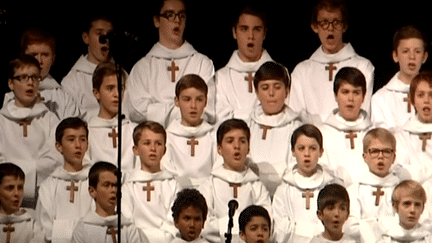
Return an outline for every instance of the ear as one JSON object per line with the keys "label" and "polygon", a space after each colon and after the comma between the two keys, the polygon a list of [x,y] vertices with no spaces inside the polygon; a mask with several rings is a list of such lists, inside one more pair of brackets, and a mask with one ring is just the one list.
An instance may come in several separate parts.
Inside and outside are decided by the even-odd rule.
{"label": "ear", "polygon": [[324,148],[321,148],[320,151],[319,158],[321,158],[324,152]]}
{"label": "ear", "polygon": [[246,236],[244,232],[242,231],[241,230],[240,235],[241,239],[246,242]]}
{"label": "ear", "polygon": [[393,51],[392,54],[393,59],[395,63],[398,63],[399,61],[397,53],[397,51]]}
{"label": "ear", "polygon": [[153,21],[155,28],[159,29],[160,25],[160,18],[159,20],[160,17],[155,15],[154,17],[153,15]]}
{"label": "ear", "polygon": [[179,101],[178,97],[176,97],[174,98],[175,104],[176,105],[174,106],[179,107]]}
{"label": "ear", "polygon": [[318,34],[318,25],[316,24],[311,24],[311,29],[312,29],[314,33]]}
{"label": "ear", "polygon": [[429,52],[425,51],[423,60],[422,64],[423,64],[427,61],[428,57],[428,53]]}
{"label": "ear", "polygon": [[320,218],[318,219],[322,221],[323,219],[323,214],[321,210],[317,210],[317,217]]}
{"label": "ear", "polygon": [[12,79],[8,79],[8,86],[11,91],[15,90],[13,88],[13,80]]}
{"label": "ear", "polygon": [[88,32],[83,32],[82,35],[83,42],[87,45],[89,44],[89,36]]}
{"label": "ear", "polygon": [[88,188],[90,196],[94,199],[95,199],[96,195],[96,189],[94,187],[90,186]]}
{"label": "ear", "polygon": [[236,29],[236,27],[232,27],[232,31],[233,37],[236,41],[237,40]]}
{"label": "ear", "polygon": [[55,145],[56,148],[58,152],[61,152],[59,153],[63,154],[62,151],[62,144],[60,142],[56,142]]}
{"label": "ear", "polygon": [[100,97],[100,93],[99,90],[98,90],[94,88],[93,89],[93,93],[97,101],[99,101]]}
{"label": "ear", "polygon": [[135,145],[133,145],[132,149],[135,156],[138,156],[138,147]]}
{"label": "ear", "polygon": [[217,145],[217,150],[218,154],[222,156],[222,150],[221,145]]}
{"label": "ear", "polygon": [[164,149],[163,155],[165,155],[167,148],[165,144]]}

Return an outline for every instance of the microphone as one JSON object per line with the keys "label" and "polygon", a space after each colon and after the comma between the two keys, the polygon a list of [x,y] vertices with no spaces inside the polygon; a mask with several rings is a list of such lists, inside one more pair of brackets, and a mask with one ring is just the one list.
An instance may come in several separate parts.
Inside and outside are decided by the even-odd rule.
{"label": "microphone", "polygon": [[229,212],[229,217],[232,218],[234,216],[235,212],[239,205],[237,201],[233,199],[234,200],[230,200],[228,204]]}

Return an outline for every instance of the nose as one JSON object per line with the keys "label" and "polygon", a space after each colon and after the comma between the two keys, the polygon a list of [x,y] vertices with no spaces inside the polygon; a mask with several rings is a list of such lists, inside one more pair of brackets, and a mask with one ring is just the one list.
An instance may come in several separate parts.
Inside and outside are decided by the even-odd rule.
{"label": "nose", "polygon": [[415,59],[415,55],[414,51],[409,51],[409,58],[411,59]]}

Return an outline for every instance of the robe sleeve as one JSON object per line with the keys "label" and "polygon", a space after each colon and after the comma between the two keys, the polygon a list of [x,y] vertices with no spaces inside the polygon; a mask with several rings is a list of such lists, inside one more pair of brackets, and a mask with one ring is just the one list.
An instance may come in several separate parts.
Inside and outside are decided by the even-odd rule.
{"label": "robe sleeve", "polygon": [[294,69],[291,76],[292,78],[290,93],[289,98],[289,107],[296,112],[301,112],[302,110],[306,110],[306,107],[305,100],[302,87],[302,83],[304,83],[305,77],[304,71],[306,70],[304,66],[304,64],[300,63]]}
{"label": "robe sleeve", "polygon": [[85,243],[87,242],[84,235],[85,230],[84,227],[84,223],[81,219],[77,224],[73,231],[72,238],[72,243]]}
{"label": "robe sleeve", "polygon": [[55,212],[56,210],[54,201],[56,196],[52,193],[55,192],[55,182],[53,178],[49,178],[43,182],[39,188],[39,194],[38,201],[36,207],[36,211],[38,222],[41,226],[44,232],[46,240],[51,241],[53,225],[55,217]]}
{"label": "robe sleeve", "polygon": [[206,83],[208,87],[207,104],[204,111],[204,118],[207,122],[211,124],[215,124],[216,120],[216,88],[215,75],[215,71],[213,63],[210,59],[206,57],[201,63],[201,69],[199,74],[201,78],[203,78]]}
{"label": "robe sleeve", "polygon": [[287,197],[285,194],[286,184],[281,184],[276,190],[273,199],[272,207],[273,213],[273,236],[276,242],[288,242],[293,232],[292,233],[294,225],[288,213],[288,205]]}

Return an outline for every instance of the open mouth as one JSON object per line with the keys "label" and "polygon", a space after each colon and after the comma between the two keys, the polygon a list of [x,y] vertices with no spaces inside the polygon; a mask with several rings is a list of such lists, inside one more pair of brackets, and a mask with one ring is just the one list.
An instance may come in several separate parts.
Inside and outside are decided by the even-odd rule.
{"label": "open mouth", "polygon": [[330,34],[327,38],[327,40],[334,40],[335,39],[334,35]]}

